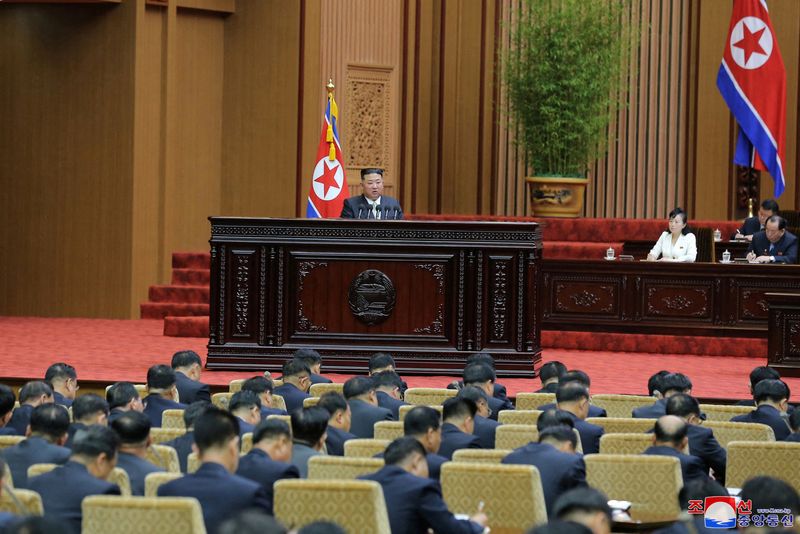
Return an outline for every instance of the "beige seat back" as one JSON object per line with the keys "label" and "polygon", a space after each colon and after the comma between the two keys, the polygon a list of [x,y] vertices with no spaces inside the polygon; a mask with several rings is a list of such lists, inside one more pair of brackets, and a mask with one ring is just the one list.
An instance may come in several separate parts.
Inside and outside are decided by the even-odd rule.
{"label": "beige seat back", "polygon": [[[165,428],[151,428],[150,433],[151,440],[155,444],[160,444],[171,441],[187,433],[186,428]],[[163,415],[162,417],[162,423],[163,421]]]}
{"label": "beige seat back", "polygon": [[594,417],[592,418],[587,418],[586,422],[602,427],[606,433],[642,433],[653,429],[656,419],[647,419],[627,417],[625,418],[603,417]]}
{"label": "beige seat back", "polygon": [[[406,404],[408,405],[403,405],[399,407],[399,417],[400,421],[403,421],[407,413],[418,405]],[[432,405],[431,408],[435,409],[441,413],[443,412],[443,405]]]}
{"label": "beige seat back", "polygon": [[517,394],[516,399],[516,408],[520,410],[538,410],[540,406],[556,402],[554,393],[534,393],[522,392]]}
{"label": "beige seat back", "polygon": [[377,454],[384,452],[384,451],[391,441],[379,439],[351,439],[344,442],[344,455],[347,457],[373,457]]}
{"label": "beige seat back", "polygon": [[176,450],[170,446],[156,444],[152,444],[147,450],[145,458],[146,460],[163,469],[167,472],[176,473],[180,473],[180,464]]}
{"label": "beige seat back", "polygon": [[538,439],[538,431],[535,425],[504,424],[497,427],[495,437],[495,448],[500,449],[508,449],[512,450],[524,446],[531,442],[536,442]]}
{"label": "beige seat back", "polygon": [[612,433],[603,435],[600,440],[600,454],[641,454],[649,447],[653,444],[653,434],[641,433]]}
{"label": "beige seat back", "polygon": [[184,409],[169,409],[162,412],[162,421],[161,428],[166,429],[177,429],[186,430],[184,419]]}
{"label": "beige seat back", "polygon": [[755,406],[724,405],[706,404],[700,404],[700,410],[707,416],[707,421],[722,421],[729,422],[733,416],[745,415],[755,410]]}
{"label": "beige seat back", "polygon": [[199,457],[196,452],[191,452],[187,458],[187,474],[195,473],[199,468],[201,464]]}
{"label": "beige seat back", "polygon": [[285,401],[283,397],[277,394],[272,394],[272,408],[278,409],[280,410],[287,411]]}
{"label": "beige seat back", "polygon": [[82,503],[82,534],[156,534],[166,532],[173,534],[207,534],[201,508],[197,499],[189,497],[135,497],[101,496],[87,496]]}
{"label": "beige seat back", "polygon": [[452,461],[457,462],[487,463],[492,464],[499,464],[506,456],[513,451],[509,449],[473,449],[461,449],[454,451]]}
{"label": "beige seat back", "polygon": [[14,514],[20,516],[28,515],[43,516],[43,504],[39,493],[31,490],[21,489],[16,489],[6,490],[5,487],[0,497],[0,511]]}
{"label": "beige seat back", "polygon": [[377,458],[355,457],[345,457],[322,455],[309,458],[308,469],[308,479],[325,479],[329,480],[342,479],[355,479],[363,475],[373,473],[381,469],[384,465],[383,459]]}
{"label": "beige seat back", "polygon": [[[121,494],[124,496],[131,496],[131,487],[128,475],[123,469],[115,467],[111,472],[106,481],[119,486]],[[58,467],[60,465],[49,463],[40,463],[29,466],[27,471],[29,479],[49,472]]]}
{"label": "beige seat back", "polygon": [[377,439],[393,441],[393,440],[404,436],[404,429],[402,421],[379,421],[374,424],[374,438]]}
{"label": "beige seat back", "polygon": [[229,393],[233,394],[238,392],[242,390],[243,383],[248,379],[234,379],[229,382]]}
{"label": "beige seat back", "polygon": [[162,485],[182,477],[182,473],[166,472],[157,472],[146,475],[145,480],[145,497],[156,497],[157,495],[158,488]]}
{"label": "beige seat back", "polygon": [[234,395],[229,391],[225,392],[216,393],[212,394],[211,399],[213,405],[223,410],[228,410],[231,397]]}
{"label": "beige seat back", "polygon": [[312,384],[309,389],[309,394],[313,397],[320,397],[324,394],[328,392],[333,392],[343,394],[343,383],[318,383],[316,384]]}
{"label": "beige seat back", "polygon": [[800,492],[800,443],[794,442],[741,441],[732,441],[727,444],[726,486],[742,488],[745,481],[755,476],[769,476],[781,479],[793,486],[796,491]]}
{"label": "beige seat back", "polygon": [[246,432],[242,437],[240,450],[241,454],[246,454],[252,450],[253,446],[253,432]]}
{"label": "beige seat back", "polygon": [[594,405],[606,410],[608,417],[625,418],[630,418],[634,409],[645,406],[649,406],[653,404],[655,398],[648,396],[612,394],[593,394],[590,402]]}
{"label": "beige seat back", "polygon": [[454,389],[438,388],[408,388],[405,393],[404,399],[408,404],[417,405],[441,405],[444,401],[457,395],[458,391]]}
{"label": "beige seat back", "polygon": [[509,424],[536,425],[539,417],[543,412],[539,410],[502,410],[498,412],[498,422],[502,424]]}
{"label": "beige seat back", "polygon": [[767,425],[756,423],[748,423],[716,421],[705,421],[703,426],[712,429],[715,437],[722,447],[727,447],[728,443],[735,441],[775,441],[774,431]]}
{"label": "beige seat back", "polygon": [[16,445],[25,440],[27,438],[24,436],[13,436],[9,435],[7,436],[0,436],[0,450],[6,449]]}
{"label": "beige seat back", "polygon": [[309,397],[304,399],[303,400],[303,407],[305,408],[309,408],[315,406],[319,403],[320,399],[320,397]]}

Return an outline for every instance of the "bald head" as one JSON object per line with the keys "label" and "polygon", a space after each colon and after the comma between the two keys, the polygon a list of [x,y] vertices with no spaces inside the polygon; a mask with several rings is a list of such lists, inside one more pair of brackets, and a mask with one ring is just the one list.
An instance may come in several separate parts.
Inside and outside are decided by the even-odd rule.
{"label": "bald head", "polygon": [[666,446],[680,450],[684,449],[688,440],[687,434],[688,430],[686,422],[680,417],[673,415],[666,415],[657,419],[654,428],[654,444],[657,446]]}

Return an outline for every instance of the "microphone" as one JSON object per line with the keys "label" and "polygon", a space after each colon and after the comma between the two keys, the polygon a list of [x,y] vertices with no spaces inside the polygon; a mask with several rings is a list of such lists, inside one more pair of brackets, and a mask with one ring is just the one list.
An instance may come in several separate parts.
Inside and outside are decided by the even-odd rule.
{"label": "microphone", "polygon": [[382,208],[380,205],[376,205],[375,208],[375,217],[376,219],[380,219],[381,218]]}
{"label": "microphone", "polygon": [[399,212],[399,208],[397,207],[394,208],[393,219],[396,220],[398,219]]}
{"label": "microphone", "polygon": [[363,207],[359,207],[359,209],[357,219],[361,219],[362,217],[362,215]]}

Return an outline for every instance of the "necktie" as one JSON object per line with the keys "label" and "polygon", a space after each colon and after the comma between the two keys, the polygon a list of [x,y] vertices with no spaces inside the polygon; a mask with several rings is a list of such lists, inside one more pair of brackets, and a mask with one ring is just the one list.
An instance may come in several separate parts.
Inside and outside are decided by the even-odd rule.
{"label": "necktie", "polygon": [[769,249],[769,253],[771,256],[774,250],[774,243],[771,243]]}

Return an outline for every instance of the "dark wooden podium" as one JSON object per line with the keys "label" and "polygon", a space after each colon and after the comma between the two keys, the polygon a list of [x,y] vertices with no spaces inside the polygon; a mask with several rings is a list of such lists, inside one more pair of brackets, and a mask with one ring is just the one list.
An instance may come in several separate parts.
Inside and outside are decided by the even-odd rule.
{"label": "dark wooden podium", "polygon": [[460,374],[468,355],[485,349],[495,357],[498,376],[533,377],[535,364],[540,360],[540,315],[535,294],[541,250],[541,233],[537,223],[392,221],[233,218],[211,217],[211,288],[210,333],[207,364],[209,368],[279,370],[286,358],[298,348],[314,348],[323,355],[325,372],[366,373],[369,355],[381,351],[392,353],[400,373],[425,375]]}

